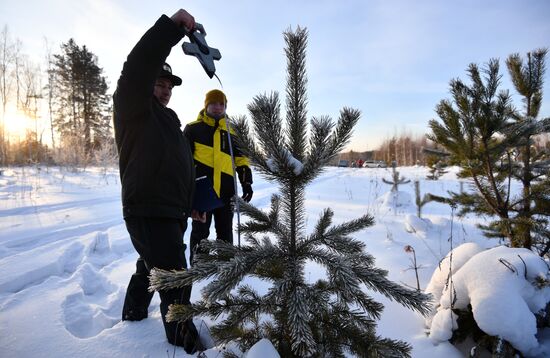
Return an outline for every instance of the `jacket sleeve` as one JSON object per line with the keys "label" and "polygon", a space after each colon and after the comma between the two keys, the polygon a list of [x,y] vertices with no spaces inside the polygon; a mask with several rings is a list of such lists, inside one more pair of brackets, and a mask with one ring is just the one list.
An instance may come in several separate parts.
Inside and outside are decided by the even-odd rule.
{"label": "jacket sleeve", "polygon": [[249,166],[238,166],[236,169],[239,180],[241,184],[253,184],[252,172]]}
{"label": "jacket sleeve", "polygon": [[184,36],[184,32],[166,15],[162,15],[153,26],[145,33],[132,50],[128,56],[122,70],[121,75],[117,83],[117,88],[113,97],[116,110],[121,119],[133,119],[141,116],[135,116],[150,108],[153,95],[154,84],[163,65],[171,50]]}
{"label": "jacket sleeve", "polygon": [[190,146],[191,153],[192,153],[194,157],[195,150],[194,152],[195,146],[195,142],[191,127],[189,124],[187,124],[184,129],[183,134],[187,139]]}
{"label": "jacket sleeve", "polygon": [[233,148],[234,152],[234,157],[237,175],[241,184],[241,185],[246,183],[251,184],[253,183],[252,172],[251,172],[249,159],[246,156],[245,157],[236,143]]}

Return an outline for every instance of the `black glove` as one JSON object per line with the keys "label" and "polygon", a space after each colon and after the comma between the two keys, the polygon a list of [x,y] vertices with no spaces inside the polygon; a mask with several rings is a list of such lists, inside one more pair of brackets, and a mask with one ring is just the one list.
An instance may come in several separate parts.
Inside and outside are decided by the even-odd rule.
{"label": "black glove", "polygon": [[243,183],[242,186],[243,195],[242,198],[245,202],[250,202],[251,198],[252,200],[253,192],[251,184],[247,183]]}

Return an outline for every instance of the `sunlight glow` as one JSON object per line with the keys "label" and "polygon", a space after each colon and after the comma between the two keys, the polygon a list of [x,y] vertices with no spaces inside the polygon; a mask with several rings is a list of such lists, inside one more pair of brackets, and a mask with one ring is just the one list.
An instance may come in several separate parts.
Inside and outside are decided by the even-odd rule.
{"label": "sunlight glow", "polygon": [[[5,124],[5,133],[6,137],[13,141],[22,140],[25,138],[27,130],[36,131],[36,121],[31,117],[22,111],[18,110],[14,107],[9,107],[6,111],[5,116],[3,119],[2,124]],[[38,123],[38,130],[40,133],[41,128],[40,123]],[[40,117],[38,117],[38,121],[40,121]]]}

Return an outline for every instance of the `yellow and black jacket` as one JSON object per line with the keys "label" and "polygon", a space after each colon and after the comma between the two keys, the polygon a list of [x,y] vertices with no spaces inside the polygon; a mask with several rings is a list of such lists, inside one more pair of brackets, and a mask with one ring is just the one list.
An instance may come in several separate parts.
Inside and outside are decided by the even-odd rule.
{"label": "yellow and black jacket", "polygon": [[[184,130],[184,134],[190,143],[194,159],[196,171],[196,177],[207,176],[212,181],[215,192],[222,199],[228,200],[235,194],[232,163],[225,117],[218,120],[208,116],[203,109],[199,114],[196,121],[188,123]],[[246,183],[252,184],[252,175],[247,158],[243,156],[234,140],[232,140],[234,158],[237,173],[241,184]],[[231,128],[231,136],[236,135]]]}

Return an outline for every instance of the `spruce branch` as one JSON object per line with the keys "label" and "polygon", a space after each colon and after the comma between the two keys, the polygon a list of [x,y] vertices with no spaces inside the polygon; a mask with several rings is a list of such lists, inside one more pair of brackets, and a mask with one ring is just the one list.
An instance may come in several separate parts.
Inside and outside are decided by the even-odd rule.
{"label": "spruce branch", "polygon": [[387,279],[387,271],[374,268],[370,268],[366,270],[360,267],[355,268],[357,275],[366,286],[384,295],[389,299],[394,300],[404,306],[414,310],[425,316],[429,313],[431,305],[431,296],[415,290],[411,290],[395,283]]}
{"label": "spruce branch", "polygon": [[306,51],[308,33],[306,29],[299,26],[295,32],[290,29],[284,32],[284,36],[286,44],[285,52],[287,59],[286,108],[287,110],[286,117],[287,121],[286,138],[288,138],[288,149],[297,160],[303,162],[305,158],[305,148],[307,128],[306,124],[307,116],[307,98]]}
{"label": "spruce branch", "polygon": [[301,252],[306,251],[320,245],[324,245],[330,249],[341,253],[342,254],[359,252],[363,250],[365,246],[362,242],[349,238],[348,235],[356,232],[370,226],[375,222],[373,218],[369,213],[364,216],[330,228],[325,227],[329,225],[333,214],[332,210],[327,208],[322,214],[318,224],[314,233],[299,243],[298,244],[297,250]]}
{"label": "spruce branch", "polygon": [[[172,289],[179,288],[190,285],[194,282],[194,276],[187,270],[165,270],[156,268],[152,268],[150,276],[150,284],[149,291],[152,292],[162,290],[167,290]],[[216,272],[210,272],[211,275]],[[208,274],[205,275],[208,277]]]}
{"label": "spruce branch", "polygon": [[340,111],[340,115],[335,129],[333,133],[329,139],[330,147],[330,153],[338,154],[343,148],[349,141],[353,132],[353,129],[359,120],[362,113],[359,110],[347,107],[345,107]]}
{"label": "spruce branch", "polygon": [[374,220],[373,216],[369,214],[366,214],[361,217],[343,223],[333,227],[326,231],[326,238],[335,237],[339,237],[348,235],[364,229],[374,224]]}
{"label": "spruce branch", "polygon": [[330,208],[325,208],[327,209],[324,209],[315,228],[313,236],[319,237],[323,237],[331,224],[334,213],[333,212]]}
{"label": "spruce branch", "polygon": [[[242,281],[245,276],[256,271],[256,268],[264,262],[269,262],[272,258],[281,256],[279,251],[275,246],[269,245],[263,245],[262,250],[256,250],[238,251],[233,258],[228,261],[217,262],[213,260],[203,260],[205,266],[209,268],[214,264],[217,266],[217,272],[213,280],[203,288],[202,293],[205,300],[212,302],[224,296],[228,295],[230,291]],[[200,260],[196,266],[202,265]],[[213,243],[214,246],[219,243]]]}

